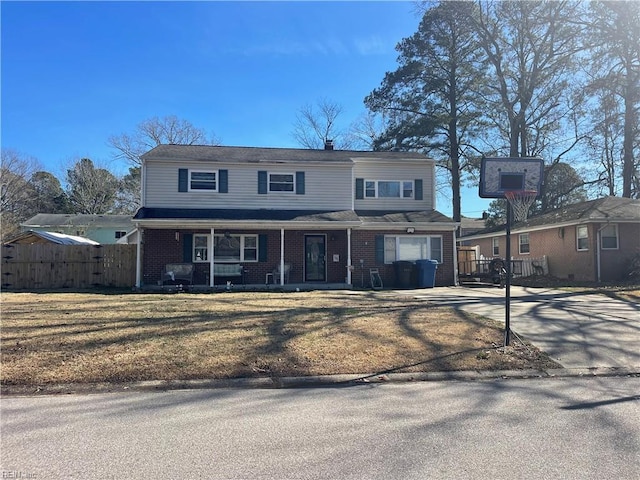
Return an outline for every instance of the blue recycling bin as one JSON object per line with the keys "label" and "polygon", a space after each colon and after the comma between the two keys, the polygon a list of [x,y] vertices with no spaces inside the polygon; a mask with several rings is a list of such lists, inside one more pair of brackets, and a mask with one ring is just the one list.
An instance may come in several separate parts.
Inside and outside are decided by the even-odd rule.
{"label": "blue recycling bin", "polygon": [[436,271],[438,267],[438,262],[435,260],[417,260],[416,262],[418,281],[418,287],[423,288],[433,288],[435,284],[435,277]]}

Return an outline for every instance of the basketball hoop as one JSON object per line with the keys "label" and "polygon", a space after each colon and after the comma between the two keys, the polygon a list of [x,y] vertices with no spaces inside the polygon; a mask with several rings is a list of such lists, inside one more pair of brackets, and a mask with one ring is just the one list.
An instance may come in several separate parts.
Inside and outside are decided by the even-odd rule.
{"label": "basketball hoop", "polygon": [[514,219],[519,222],[524,221],[527,219],[529,209],[536,199],[538,192],[535,190],[514,190],[510,191],[505,191],[504,196],[511,205],[513,213]]}

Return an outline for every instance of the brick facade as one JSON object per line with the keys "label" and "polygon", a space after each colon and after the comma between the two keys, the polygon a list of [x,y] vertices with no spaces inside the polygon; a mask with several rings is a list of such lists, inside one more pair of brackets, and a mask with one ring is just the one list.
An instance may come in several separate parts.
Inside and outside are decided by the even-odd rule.
{"label": "brick facade", "polygon": [[[321,235],[325,238],[326,254],[326,283],[346,283],[347,272],[348,238],[346,229],[342,230],[285,231],[285,251],[284,260],[291,265],[288,283],[305,283],[305,235]],[[184,263],[185,234],[209,234],[210,230],[179,230],[143,229],[142,257],[143,285],[155,285],[161,279],[164,266],[169,263]],[[393,265],[376,264],[375,242],[377,235],[399,235],[399,231],[374,231],[352,230],[351,240],[352,246],[352,283],[356,288],[369,286],[369,268],[378,268],[385,286],[390,288],[396,284],[395,274]],[[245,284],[263,284],[267,273],[272,273],[280,261],[280,230],[224,230],[232,234],[266,235],[267,244],[265,261],[243,263],[245,270]],[[453,232],[435,232],[416,231],[415,235],[429,234],[443,236],[443,262],[436,271],[436,286],[454,285],[453,244]],[[195,263],[194,284],[208,285],[210,264],[206,263]],[[216,280],[216,285],[226,280],[221,278]]]}
{"label": "brick facade", "polygon": [[[597,223],[588,223],[588,241],[586,250],[577,250],[577,225],[560,227],[554,226],[547,229],[529,232],[530,253],[526,254],[519,253],[519,232],[511,232],[511,256],[517,258],[530,257],[534,258],[546,255],[549,269],[549,274],[554,277],[579,281],[597,281],[598,276],[597,267],[598,263],[597,250],[597,232],[604,225]],[[602,249],[600,253],[600,277],[602,281],[615,281],[623,279],[627,264],[633,255],[640,253],[640,223],[619,223],[618,228],[619,249],[610,250]],[[480,246],[480,254],[488,258],[493,258],[491,238],[483,238],[466,243]],[[506,254],[506,236],[498,234],[500,243],[500,257],[504,258]]]}

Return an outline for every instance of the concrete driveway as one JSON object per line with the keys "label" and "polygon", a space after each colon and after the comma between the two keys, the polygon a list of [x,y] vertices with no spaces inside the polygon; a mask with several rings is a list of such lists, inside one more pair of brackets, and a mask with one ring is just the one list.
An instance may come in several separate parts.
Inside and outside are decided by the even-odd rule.
{"label": "concrete driveway", "polygon": [[[640,305],[613,299],[604,295],[575,293],[551,289],[511,286],[511,331],[530,341],[566,368],[625,368],[640,371]],[[467,312],[477,314],[503,322],[505,318],[505,289],[487,286],[443,287],[399,292],[437,304],[455,307]]]}

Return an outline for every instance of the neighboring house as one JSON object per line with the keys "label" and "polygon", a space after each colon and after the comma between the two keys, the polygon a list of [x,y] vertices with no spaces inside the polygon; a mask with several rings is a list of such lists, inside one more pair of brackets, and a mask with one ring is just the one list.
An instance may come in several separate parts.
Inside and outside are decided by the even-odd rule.
{"label": "neighboring house", "polygon": [[134,229],[131,219],[132,215],[114,215],[104,214],[100,215],[82,214],[52,214],[40,213],[31,218],[20,225],[23,230],[44,231],[50,231],[89,238],[101,244],[113,244],[117,243],[119,239],[125,236]]}
{"label": "neighboring house", "polygon": [[99,245],[99,243],[87,238],[63,234],[55,232],[35,231],[26,231],[3,243],[6,245],[11,244],[38,244],[45,243],[65,245]]}
{"label": "neighboring house", "polygon": [[132,220],[139,234],[137,286],[154,285],[161,279],[167,264],[185,263],[194,265],[193,283],[212,286],[230,280],[235,283],[262,284],[269,282],[368,286],[371,269],[377,269],[386,287],[395,285],[394,260],[436,259],[439,263],[435,285],[453,285],[455,281],[455,222],[435,210],[435,162],[417,153],[338,151],[329,145],[323,150],[210,146],[160,145],[142,156],[142,206]]}
{"label": "neighboring house", "polygon": [[[478,219],[461,216],[460,229],[460,238],[485,229],[486,227],[486,221],[487,217],[486,213],[483,213],[483,217]],[[466,243],[459,242],[460,245],[466,245]]]}
{"label": "neighboring house", "polygon": [[[527,221],[514,224],[511,231],[511,256],[521,258],[547,256],[549,274],[556,277],[582,281],[615,281],[623,279],[630,260],[634,255],[640,255],[640,200],[617,197],[606,197],[600,199],[573,204],[529,219]],[[506,244],[506,235],[503,226],[460,237],[459,242],[468,245],[477,245],[480,255],[488,258],[505,256]]]}

